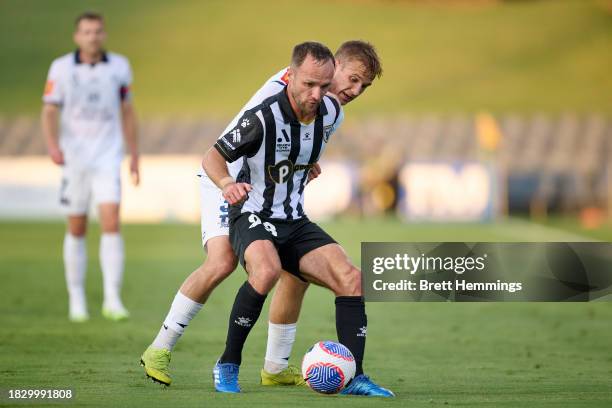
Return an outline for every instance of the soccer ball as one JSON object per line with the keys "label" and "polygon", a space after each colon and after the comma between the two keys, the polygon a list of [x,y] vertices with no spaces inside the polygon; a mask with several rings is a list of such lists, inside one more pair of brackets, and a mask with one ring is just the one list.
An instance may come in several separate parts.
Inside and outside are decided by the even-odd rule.
{"label": "soccer ball", "polygon": [[355,375],[356,367],[355,359],[349,349],[339,343],[331,341],[322,341],[317,343],[308,350],[303,359],[302,366],[302,374],[310,388],[317,392],[327,394],[334,394],[341,391]]}

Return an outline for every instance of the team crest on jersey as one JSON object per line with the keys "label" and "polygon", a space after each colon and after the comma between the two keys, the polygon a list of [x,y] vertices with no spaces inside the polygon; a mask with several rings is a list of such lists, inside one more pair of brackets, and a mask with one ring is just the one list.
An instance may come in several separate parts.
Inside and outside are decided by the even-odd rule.
{"label": "team crest on jersey", "polygon": [[330,137],[333,132],[334,125],[329,125],[324,127],[323,131],[324,129],[323,139],[325,143],[327,143]]}

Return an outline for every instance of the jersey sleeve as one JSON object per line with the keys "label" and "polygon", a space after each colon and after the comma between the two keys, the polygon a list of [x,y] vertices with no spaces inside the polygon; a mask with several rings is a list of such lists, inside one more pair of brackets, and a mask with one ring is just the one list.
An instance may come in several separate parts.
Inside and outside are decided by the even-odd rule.
{"label": "jersey sleeve", "polygon": [[340,109],[339,115],[333,127],[333,133],[335,133],[344,121],[344,112],[341,106]]}
{"label": "jersey sleeve", "polygon": [[64,101],[64,94],[62,77],[62,73],[60,65],[58,61],[54,61],[51,65],[48,73],[43,95],[43,102],[58,105],[62,105]]}
{"label": "jersey sleeve", "polygon": [[225,159],[226,161],[233,162],[241,157],[254,155],[260,147],[264,137],[264,128],[258,116],[251,112],[246,112],[233,128],[218,139],[214,146]]}
{"label": "jersey sleeve", "polygon": [[126,58],[122,77],[121,80],[119,94],[120,92],[120,99],[123,101],[131,101],[132,96],[131,89],[133,78],[131,67],[129,63]]}

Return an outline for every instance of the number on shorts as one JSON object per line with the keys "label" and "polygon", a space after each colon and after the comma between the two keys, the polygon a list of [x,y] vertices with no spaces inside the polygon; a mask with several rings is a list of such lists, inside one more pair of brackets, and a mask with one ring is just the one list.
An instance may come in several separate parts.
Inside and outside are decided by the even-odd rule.
{"label": "number on shorts", "polygon": [[249,229],[256,227],[258,225],[262,224],[265,229],[269,232],[275,237],[277,237],[277,233],[276,229],[274,225],[268,222],[263,222],[263,225],[261,219],[255,214],[251,214],[248,219],[248,221],[252,223],[249,227]]}

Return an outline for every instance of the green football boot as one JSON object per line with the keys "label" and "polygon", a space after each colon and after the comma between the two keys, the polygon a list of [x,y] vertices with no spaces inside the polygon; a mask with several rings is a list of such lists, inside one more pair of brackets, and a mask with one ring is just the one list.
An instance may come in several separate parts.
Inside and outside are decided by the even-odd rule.
{"label": "green football boot", "polygon": [[261,384],[267,386],[288,386],[301,386],[307,384],[302,376],[301,371],[298,367],[291,365],[290,364],[287,368],[276,374],[272,374],[262,369],[260,373],[261,377]]}
{"label": "green football boot", "polygon": [[108,320],[118,322],[128,320],[130,315],[128,311],[124,307],[119,308],[111,309],[107,307],[103,307],[102,312],[103,317]]}
{"label": "green football boot", "polygon": [[159,349],[149,346],[141,356],[140,364],[143,365],[146,376],[154,381],[167,386],[170,386],[172,379],[170,375],[169,367],[171,356],[171,352],[166,349]]}

